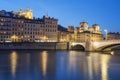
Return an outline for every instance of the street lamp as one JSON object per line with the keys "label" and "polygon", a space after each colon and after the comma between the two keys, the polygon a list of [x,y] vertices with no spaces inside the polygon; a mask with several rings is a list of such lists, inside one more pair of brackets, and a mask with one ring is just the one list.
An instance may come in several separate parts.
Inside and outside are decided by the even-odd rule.
{"label": "street lamp", "polygon": [[107,36],[108,30],[106,29],[104,30],[106,34],[106,38],[105,38],[107,41]]}
{"label": "street lamp", "polygon": [[17,42],[18,40],[18,36],[14,35],[12,37],[11,35],[11,39],[13,42]]}

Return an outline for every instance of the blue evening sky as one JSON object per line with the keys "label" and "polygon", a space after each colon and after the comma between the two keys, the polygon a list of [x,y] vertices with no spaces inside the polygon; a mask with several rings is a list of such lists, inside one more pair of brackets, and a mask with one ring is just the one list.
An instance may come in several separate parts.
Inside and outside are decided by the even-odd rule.
{"label": "blue evening sky", "polygon": [[56,18],[60,21],[58,23],[65,27],[69,26],[67,25],[72,25],[76,27],[80,25],[78,24],[83,21],[84,21],[88,22],[90,27],[95,23],[99,24],[102,30],[107,29],[108,29],[108,32],[112,31],[113,32],[120,32],[120,0],[0,0],[0,10],[14,11],[18,12],[21,7],[24,11],[27,7],[33,10],[34,14],[35,17],[39,17],[41,18],[42,16],[47,14],[47,12],[50,17],[52,17]]}

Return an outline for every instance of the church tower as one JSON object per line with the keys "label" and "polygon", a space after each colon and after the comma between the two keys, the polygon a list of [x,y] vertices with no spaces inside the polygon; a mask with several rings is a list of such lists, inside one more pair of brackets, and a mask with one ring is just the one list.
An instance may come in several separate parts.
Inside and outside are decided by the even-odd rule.
{"label": "church tower", "polygon": [[20,9],[19,14],[21,17],[22,15],[22,9]]}
{"label": "church tower", "polygon": [[21,8],[18,14],[21,16],[23,16],[28,19],[33,19],[33,11],[28,9],[27,7],[25,12],[21,11],[23,10]]}
{"label": "church tower", "polygon": [[33,11],[31,9],[29,12],[29,18],[32,19],[33,19]]}

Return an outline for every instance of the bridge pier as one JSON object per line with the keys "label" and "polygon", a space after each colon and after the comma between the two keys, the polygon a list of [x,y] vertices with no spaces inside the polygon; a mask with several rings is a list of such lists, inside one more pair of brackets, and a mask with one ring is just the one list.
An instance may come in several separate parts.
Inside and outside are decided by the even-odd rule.
{"label": "bridge pier", "polygon": [[[85,51],[94,51],[93,44],[93,42],[91,41],[87,41],[83,43],[75,43],[69,42],[69,48],[67,49],[71,50],[71,47],[77,45],[79,45],[83,46]],[[73,46],[73,44],[74,44],[74,45]]]}
{"label": "bridge pier", "polygon": [[85,46],[85,51],[94,51],[93,44],[93,42],[91,41],[86,41]]}

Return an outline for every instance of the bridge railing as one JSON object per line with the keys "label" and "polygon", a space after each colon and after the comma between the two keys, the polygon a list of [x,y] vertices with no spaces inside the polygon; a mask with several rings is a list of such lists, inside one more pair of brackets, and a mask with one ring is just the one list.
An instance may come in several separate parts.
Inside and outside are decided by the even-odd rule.
{"label": "bridge railing", "polygon": [[120,39],[116,40],[108,40],[96,41],[92,41],[95,42],[120,42]]}

